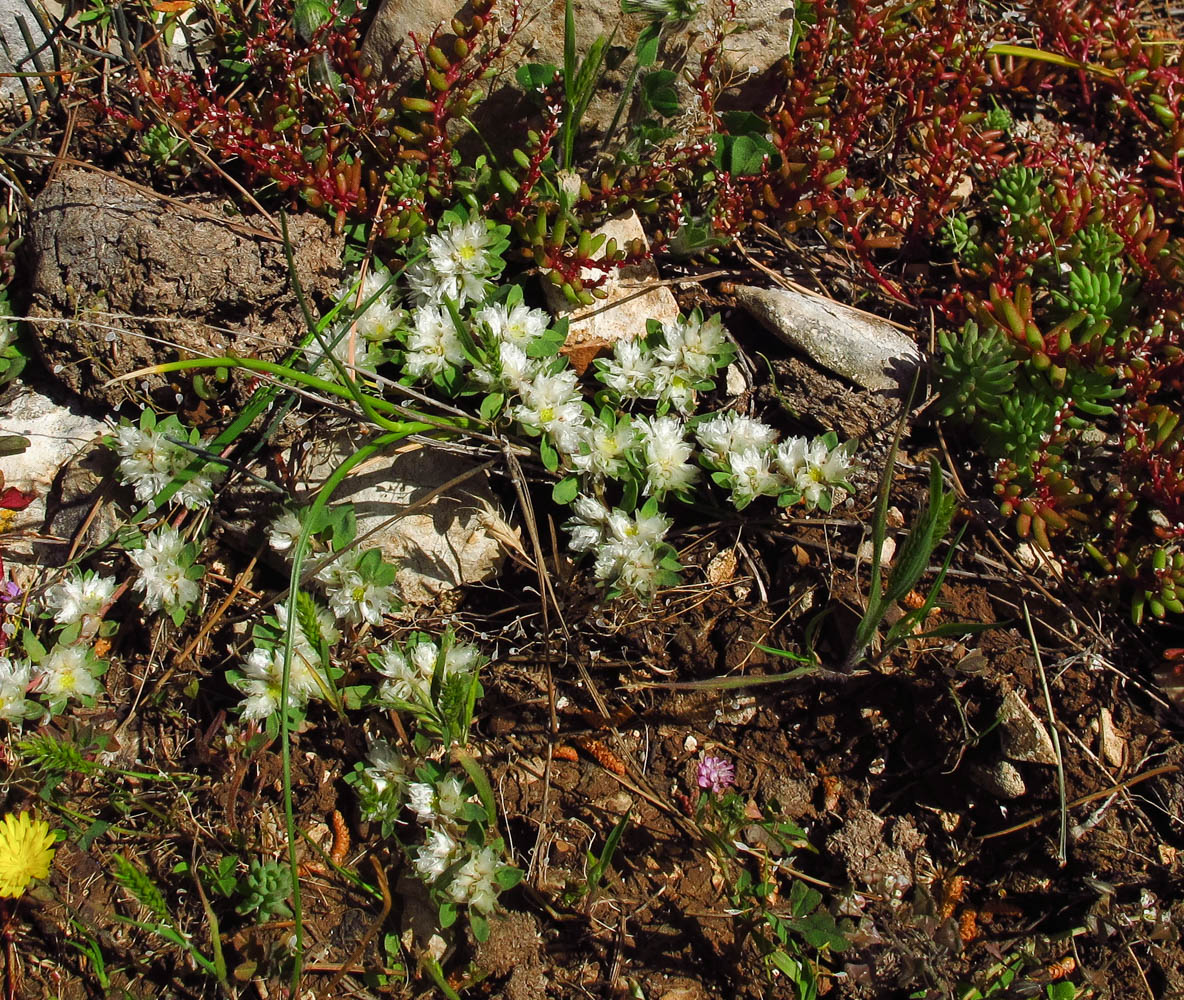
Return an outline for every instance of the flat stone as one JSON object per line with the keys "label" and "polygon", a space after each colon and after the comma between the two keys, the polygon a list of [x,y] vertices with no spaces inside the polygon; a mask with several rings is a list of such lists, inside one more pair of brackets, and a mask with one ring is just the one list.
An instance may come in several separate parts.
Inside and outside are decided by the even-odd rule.
{"label": "flat stone", "polygon": [[736,286],[735,300],[767,329],[788,345],[808,356],[820,365],[850,381],[872,391],[906,390],[923,359],[914,342],[891,324],[854,309],[821,297],[807,295],[786,289]]}
{"label": "flat stone", "polygon": [[[31,444],[22,454],[0,456],[0,469],[4,476],[4,484],[36,495],[36,499],[22,511],[4,512],[4,519],[11,517],[3,541],[5,558],[36,559],[45,551],[51,561],[57,547],[40,542],[47,520],[47,498],[58,497],[59,503],[49,503],[50,512],[59,507],[63,489],[59,477],[64,467],[88,458],[101,458],[110,451],[98,443],[108,425],[71,406],[58,402],[26,385],[21,385],[0,407],[0,435],[24,436]],[[86,487],[64,489],[80,512],[75,528],[89,511],[93,501],[97,478]],[[54,531],[64,537],[66,530]]]}
{"label": "flat stone", "polygon": [[[30,57],[30,50],[19,28],[17,18],[22,17],[34,43],[34,51],[45,43],[45,36],[25,0],[0,0],[0,30],[16,63],[10,60],[2,47],[0,47],[0,75],[16,72],[34,73],[38,70]],[[62,5],[51,0],[42,0],[37,4],[47,25],[51,27],[65,14]],[[0,77],[0,97],[16,96],[24,101],[24,90],[20,79],[15,77]],[[45,70],[54,69],[52,53],[47,49],[35,53]],[[35,94],[44,88],[41,80],[29,80]]]}
{"label": "flat stone", "polygon": [[[91,170],[64,170],[35,199],[28,239],[32,328],[48,369],[75,393],[116,407],[132,397],[143,406],[145,390],[170,409],[177,406],[176,392],[188,388],[188,378],[148,376],[142,382],[108,384],[111,378],[177,358],[234,352],[241,356],[276,358],[305,333],[305,324],[293,293],[282,241],[259,228],[264,220],[243,220],[227,201],[184,204]],[[308,296],[326,299],[338,285],[342,240],[333,236],[327,221],[304,213],[290,220],[296,268]],[[242,379],[226,389],[231,405],[241,403],[250,392],[250,380]]]}
{"label": "flat stone", "polygon": [[[582,374],[596,354],[608,349],[619,340],[630,340],[646,334],[646,321],[673,322],[679,315],[678,305],[668,286],[659,283],[658,272],[652,260],[644,259],[635,264],[609,273],[602,287],[607,296],[588,307],[572,307],[562,292],[548,281],[543,282],[544,293],[550,308],[557,318],[567,317],[570,325],[563,352],[569,356],[575,369]],[[638,239],[649,244],[636,211],[609,221],[594,231],[594,235],[603,234],[621,246]],[[598,273],[584,268],[580,277],[595,277]],[[601,258],[604,251],[603,246],[593,257]]]}
{"label": "flat stone", "polygon": [[[364,549],[378,548],[386,560],[399,568],[394,584],[403,603],[415,605],[429,604],[461,586],[481,582],[496,574],[505,555],[497,534],[511,531],[500,517],[498,502],[483,474],[474,475],[427,501],[424,506],[406,514],[407,508],[476,467],[467,458],[427,447],[379,455],[350,474],[334,493],[333,502],[354,504],[359,544]],[[297,499],[310,502],[313,491],[356,447],[342,435],[315,447],[305,487]]]}
{"label": "flat stone", "polygon": [[1026,703],[1017,691],[1006,692],[998,716],[1000,724],[1002,749],[1007,758],[1016,761],[1049,765],[1056,765],[1057,759],[1054,744],[1044,723]]}

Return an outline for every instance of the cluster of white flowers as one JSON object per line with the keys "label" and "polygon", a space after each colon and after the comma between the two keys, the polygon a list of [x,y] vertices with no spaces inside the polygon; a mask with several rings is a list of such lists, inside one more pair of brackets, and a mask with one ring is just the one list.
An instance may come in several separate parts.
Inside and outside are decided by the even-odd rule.
{"label": "cluster of white flowers", "polygon": [[147,536],[142,549],[130,551],[129,557],[140,571],[134,588],[143,592],[143,605],[146,610],[153,611],[163,610],[171,614],[185,609],[198,599],[200,591],[194,576],[192,550],[176,528],[166,524]]}
{"label": "cluster of white flowers", "polygon": [[[466,837],[474,814],[466,808],[477,798],[463,776],[428,767],[416,772],[421,780],[410,779],[408,761],[384,739],[373,740],[365,764],[359,766],[350,780],[356,787],[363,819],[381,823],[386,834],[400,824],[404,808],[414,816],[417,824],[424,828],[423,841],[409,850],[415,874],[453,904],[467,906],[484,915],[493,911],[499,890],[497,875],[505,866],[492,846],[473,846]],[[446,884],[440,881],[451,871]]]}
{"label": "cluster of white flowers", "polygon": [[835,488],[845,486],[853,468],[853,443],[839,445],[828,435],[810,441],[803,437],[792,437],[777,444],[777,433],[771,426],[732,411],[715,415],[697,424],[695,434],[707,463],[716,471],[716,480],[731,490],[732,501],[740,510],[759,496],[778,496],[829,509]]}
{"label": "cluster of white flowers", "polygon": [[380,624],[384,616],[394,609],[396,601],[393,585],[385,580],[387,565],[368,556],[367,550],[355,548],[334,558],[317,573],[317,580],[324,586],[331,611],[339,620],[354,624],[365,622],[373,626]]}
{"label": "cluster of white flowers", "polygon": [[417,305],[440,304],[447,298],[460,307],[469,302],[481,302],[489,292],[491,278],[499,271],[502,263],[495,249],[499,240],[498,234],[480,216],[465,222],[450,221],[439,227],[437,234],[427,237],[424,242],[424,256],[407,267],[406,278]]}
{"label": "cluster of white flowers", "polygon": [[432,707],[431,691],[433,680],[439,670],[441,688],[453,678],[472,675],[479,669],[484,659],[475,645],[454,639],[451,633],[447,633],[440,644],[424,637],[405,646],[392,646],[372,661],[383,678],[377,693],[377,699],[380,703],[417,706],[427,709]]}
{"label": "cluster of white flowers", "polygon": [[101,576],[89,571],[84,574],[74,574],[51,587],[45,594],[44,601],[47,609],[51,610],[58,625],[80,624],[90,631],[105,607],[111,602],[117,587],[116,578],[109,576]]}
{"label": "cluster of white flowers", "polygon": [[42,678],[37,688],[51,703],[63,703],[69,700],[81,700],[93,698],[99,692],[99,683],[94,671],[99,665],[90,648],[83,645],[67,645],[59,644],[41,661]]}
{"label": "cluster of white flowers", "polygon": [[342,364],[371,373],[388,358],[387,344],[407,326],[408,313],[397,306],[397,296],[390,271],[378,266],[369,270],[360,283],[345,286],[338,291],[337,300],[344,312],[352,318],[333,327],[327,335],[332,344],[333,354]]}
{"label": "cluster of white flowers", "polygon": [[[59,712],[70,700],[91,704],[100,691],[99,677],[105,672],[106,663],[96,657],[91,647],[84,643],[69,644],[58,643],[47,653],[42,653],[36,665],[26,658],[0,657],[0,718],[16,725],[25,719]],[[35,694],[48,706],[48,710],[29,698]]]}
{"label": "cluster of white flowers", "polygon": [[597,360],[598,379],[626,400],[652,400],[669,404],[685,415],[694,411],[697,390],[705,387],[719,370],[728,363],[733,353],[724,333],[721,318],[715,314],[705,320],[694,314],[664,324],[644,341],[620,341],[615,345],[612,359]]}
{"label": "cluster of white flowers", "polygon": [[[288,615],[287,605],[279,605],[276,616],[278,641],[255,645],[240,670],[230,681],[244,697],[240,709],[243,720],[264,720],[275,714],[281,705],[283,673]],[[297,622],[293,641],[286,706],[289,711],[302,711],[310,701],[324,698],[328,684],[323,676],[319,650],[302,623]],[[315,616],[320,637],[330,648],[341,638],[330,612],[316,605]]]}
{"label": "cluster of white flowers", "polygon": [[33,671],[29,660],[0,656],[0,718],[14,724],[39,712],[38,706],[26,698],[33,683]]}
{"label": "cluster of white flowers", "polygon": [[[395,568],[384,561],[379,551],[354,547],[332,554],[317,537],[312,536],[313,554],[317,557],[330,557],[316,573],[316,580],[322,587],[332,613],[339,621],[354,625],[365,623],[376,627],[398,605],[394,584]],[[269,542],[274,551],[283,554],[291,550],[302,530],[300,514],[285,509],[274,518],[268,532]]]}
{"label": "cluster of white flowers", "polygon": [[[114,428],[114,447],[120,457],[119,472],[122,479],[133,487],[137,501],[149,502],[178,477],[196,458],[196,454],[176,443],[174,439],[186,436],[177,418],[170,418],[157,426],[148,429],[126,424]],[[222,476],[222,468],[207,462],[181,485],[173,498],[191,510],[201,509],[209,505],[213,496],[213,487]]]}
{"label": "cluster of white flowers", "polygon": [[674,552],[665,541],[665,536],[671,525],[671,520],[658,512],[653,501],[631,515],[618,509],[610,509],[593,497],[581,495],[571,504],[575,517],[564,526],[571,534],[571,548],[577,552],[592,551],[596,554],[594,573],[597,579],[609,583],[619,580],[625,587],[640,595],[650,595],[674,570]]}

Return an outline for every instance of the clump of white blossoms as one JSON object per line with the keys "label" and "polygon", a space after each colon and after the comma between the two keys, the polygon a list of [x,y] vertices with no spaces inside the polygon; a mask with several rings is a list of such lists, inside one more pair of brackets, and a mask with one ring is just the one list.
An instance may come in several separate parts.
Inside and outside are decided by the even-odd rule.
{"label": "clump of white blossoms", "polygon": [[196,430],[187,431],[174,415],[158,422],[152,410],[143,410],[139,426],[122,424],[114,429],[113,448],[120,457],[119,476],[133,488],[137,501],[149,502],[174,481],[182,483],[173,498],[191,510],[201,509],[209,505],[213,497],[213,488],[224,472],[219,466],[208,462],[192,472],[185,470],[198,459],[197,454],[176,442],[183,441],[196,446],[201,440]]}
{"label": "clump of white blossoms", "polygon": [[799,502],[825,510],[830,510],[836,488],[849,488],[849,478],[854,466],[854,441],[839,446],[836,435],[827,434],[810,441],[802,437],[793,437],[778,443],[775,428],[734,411],[715,415],[696,424],[695,434],[702,450],[702,462],[712,473],[713,481],[730,490],[733,504],[740,510],[761,496],[776,496],[783,506]]}
{"label": "clump of white blossoms", "polygon": [[416,312],[413,326],[407,338],[404,366],[407,373],[418,379],[431,378],[442,375],[448,370],[466,361],[464,348],[451,317],[446,310],[436,305],[427,304],[420,307]]}
{"label": "clump of white blossoms", "polygon": [[661,324],[651,321],[647,325],[647,335],[639,341],[620,341],[615,344],[612,358],[597,360],[598,379],[619,394],[623,400],[651,400],[672,406],[683,414],[690,414],[695,408],[698,392],[709,390],[717,373],[730,364],[736,351],[727,340],[720,317],[716,314],[705,320],[697,309],[689,316]]}
{"label": "clump of white blossoms", "polygon": [[114,577],[98,575],[91,570],[83,574],[74,574],[51,587],[45,594],[44,601],[47,608],[51,610],[58,625],[85,624],[98,618],[103,610],[111,601],[117,588],[117,583]]}
{"label": "clump of white blossoms", "polygon": [[397,305],[397,296],[390,272],[379,265],[370,269],[360,283],[348,284],[338,291],[337,301],[343,312],[352,318],[334,325],[325,335],[331,343],[334,357],[344,365],[371,372],[388,359],[390,342],[406,327],[408,313]]}
{"label": "clump of white blossoms", "polygon": [[469,302],[481,302],[488,293],[492,279],[500,273],[503,265],[501,255],[507,244],[508,227],[492,225],[479,216],[466,220],[455,213],[445,212],[435,234],[425,237],[417,249],[423,249],[424,257],[411,263],[406,270],[406,279],[418,307],[428,304],[440,305],[447,299],[459,307]]}
{"label": "clump of white blossoms", "polygon": [[[436,641],[422,633],[415,633],[405,645],[393,644],[381,653],[372,655],[369,660],[383,679],[375,695],[377,703],[425,715],[441,716],[440,702],[450,697],[450,692],[471,684],[486,659],[475,645],[457,639],[449,629]],[[433,689],[439,693],[434,698]]]}
{"label": "clump of white blossoms", "polygon": [[177,529],[165,524],[145,538],[143,549],[129,551],[129,557],[140,570],[134,588],[143,593],[143,607],[149,611],[163,610],[179,622],[190,605],[196,601],[200,593],[198,582],[205,568],[195,564],[196,545],[186,542]]}
{"label": "clump of white blossoms", "polygon": [[287,700],[282,699],[284,661],[288,635],[289,610],[286,603],[277,606],[274,617],[267,617],[252,630],[255,645],[239,669],[228,672],[228,680],[244,697],[239,707],[243,719],[249,721],[270,720],[284,704],[290,713],[302,713],[310,701],[324,699],[330,691],[330,681],[335,678],[324,675],[331,664],[322,661],[321,647],[328,651],[342,638],[331,613],[302,591],[298,596],[298,609],[292,643]]}
{"label": "clump of white blossoms", "polygon": [[675,551],[664,539],[672,521],[658,511],[656,498],[652,498],[638,511],[631,514],[619,509],[610,509],[594,498],[586,495],[578,497],[571,506],[575,517],[564,526],[571,534],[571,548],[577,552],[592,551],[596,554],[594,573],[598,580],[608,583],[618,582],[640,596],[650,595],[659,587],[676,582],[679,566]]}
{"label": "clump of white blossoms", "polygon": [[27,659],[0,656],[0,717],[11,724],[15,724],[41,713],[41,708],[26,697],[33,682],[33,667]]}
{"label": "clump of white blossoms", "polygon": [[396,569],[382,559],[381,553],[377,549],[363,550],[356,548],[334,556],[317,574],[317,579],[323,587],[333,614],[340,620],[352,624],[366,623],[373,626],[379,625],[385,616],[395,609],[397,602],[393,585]]}
{"label": "clump of white blossoms", "polygon": [[375,739],[371,743],[366,763],[356,765],[355,771],[345,779],[353,784],[358,795],[362,819],[381,823],[383,836],[388,838],[394,829],[405,801],[405,794],[408,784],[407,763],[402,755],[384,739]]}
{"label": "clump of white blossoms", "polygon": [[106,670],[106,664],[96,658],[90,648],[84,645],[70,645],[58,644],[44,658],[39,665],[41,673],[37,691],[51,704],[51,710],[72,700],[90,704],[99,690],[98,677]]}

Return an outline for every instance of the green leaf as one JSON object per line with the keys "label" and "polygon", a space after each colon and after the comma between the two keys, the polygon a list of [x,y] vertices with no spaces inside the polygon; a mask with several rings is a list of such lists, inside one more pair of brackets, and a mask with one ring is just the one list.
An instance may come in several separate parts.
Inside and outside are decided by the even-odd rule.
{"label": "green leaf", "polygon": [[727,170],[733,177],[753,176],[760,173],[767,154],[772,161],[778,154],[776,147],[761,135],[751,134],[735,136],[719,134],[712,134],[711,138],[717,148],[713,161],[721,169]]}
{"label": "green leaf", "polygon": [[540,439],[540,456],[546,469],[551,472],[556,472],[559,466],[559,454],[549,440],[545,436]]}
{"label": "green leaf", "polygon": [[680,112],[679,96],[675,83],[677,76],[672,70],[657,70],[648,74],[642,81],[642,94],[645,105],[663,117],[672,117]]}
{"label": "green leaf", "polygon": [[505,402],[505,398],[504,394],[495,392],[485,397],[482,402],[479,411],[481,418],[486,421],[492,422],[501,411]]}
{"label": "green leaf", "polygon": [[482,916],[470,910],[469,915],[469,922],[474,938],[480,943],[487,941],[490,935],[490,929],[488,921]]}
{"label": "green leaf", "polygon": [[528,63],[518,67],[515,75],[518,83],[527,91],[533,91],[550,85],[559,71],[555,65],[548,63]]}
{"label": "green leaf", "polygon": [[521,869],[511,866],[505,866],[497,870],[495,876],[495,880],[500,889],[504,891],[512,888],[522,881],[524,874]]}
{"label": "green leaf", "polygon": [[635,48],[637,62],[640,68],[648,68],[656,62],[658,54],[660,38],[660,24],[652,23],[643,28],[639,35]]}
{"label": "green leaf", "polygon": [[575,476],[567,476],[555,484],[552,491],[552,500],[559,505],[566,505],[571,503],[579,493],[579,479]]}
{"label": "green leaf", "polygon": [[0,457],[14,456],[22,453],[31,446],[30,440],[26,437],[19,435],[4,435],[0,437]]}

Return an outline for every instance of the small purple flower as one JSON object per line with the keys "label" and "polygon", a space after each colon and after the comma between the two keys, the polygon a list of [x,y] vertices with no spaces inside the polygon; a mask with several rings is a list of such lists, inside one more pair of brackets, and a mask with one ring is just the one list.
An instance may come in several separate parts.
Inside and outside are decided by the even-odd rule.
{"label": "small purple flower", "polygon": [[724,758],[710,756],[704,758],[699,764],[697,770],[697,783],[700,788],[710,791],[715,794],[720,794],[735,783],[735,768],[732,762]]}

